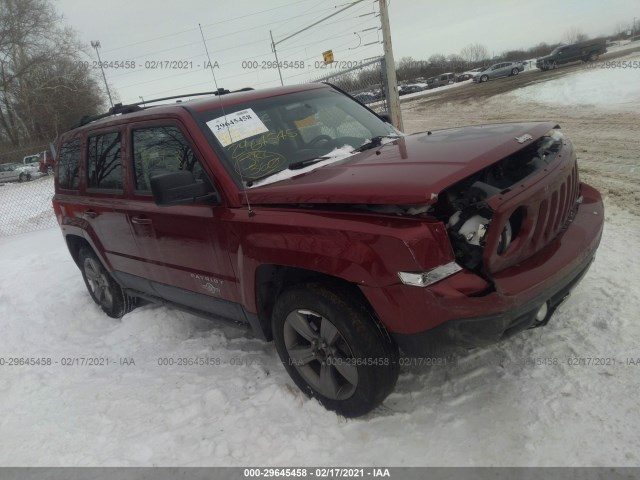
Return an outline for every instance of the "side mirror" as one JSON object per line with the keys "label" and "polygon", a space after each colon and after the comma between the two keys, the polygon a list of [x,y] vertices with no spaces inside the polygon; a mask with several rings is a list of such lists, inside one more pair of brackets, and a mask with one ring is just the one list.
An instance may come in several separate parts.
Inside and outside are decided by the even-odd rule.
{"label": "side mirror", "polygon": [[187,204],[213,199],[218,199],[217,193],[211,192],[206,183],[201,181],[196,181],[191,172],[182,170],[173,172],[163,173],[150,177],[150,185],[154,201],[159,206],[167,206]]}
{"label": "side mirror", "polygon": [[378,114],[379,118],[380,118],[387,123],[391,123],[391,119],[390,114],[385,112],[386,113],[382,113]]}

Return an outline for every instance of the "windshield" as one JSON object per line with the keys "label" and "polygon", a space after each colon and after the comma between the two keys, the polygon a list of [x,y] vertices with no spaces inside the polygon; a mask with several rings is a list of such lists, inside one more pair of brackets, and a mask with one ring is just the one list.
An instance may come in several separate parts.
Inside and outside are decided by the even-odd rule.
{"label": "windshield", "polygon": [[320,89],[275,97],[244,104],[234,105],[225,109],[225,116],[219,108],[198,115],[205,133],[217,152],[221,152],[226,169],[240,187],[244,188],[242,184],[287,170],[292,165],[297,166],[303,162],[327,156],[341,158],[351,155],[354,150],[375,138],[397,134],[394,128],[353,100],[335,90]]}

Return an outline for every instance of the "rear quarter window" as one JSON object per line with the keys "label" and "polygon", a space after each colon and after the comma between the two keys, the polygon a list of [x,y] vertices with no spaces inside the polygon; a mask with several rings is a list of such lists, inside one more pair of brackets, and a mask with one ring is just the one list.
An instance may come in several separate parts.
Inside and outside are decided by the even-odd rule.
{"label": "rear quarter window", "polygon": [[121,158],[122,154],[120,132],[115,132],[89,137],[88,141],[87,164],[87,187],[90,188],[116,190],[122,190],[123,186],[122,169]]}
{"label": "rear quarter window", "polygon": [[79,169],[81,153],[80,140],[76,139],[71,141],[65,142],[61,145],[58,169],[58,184],[60,188],[65,189],[77,190],[79,187]]}

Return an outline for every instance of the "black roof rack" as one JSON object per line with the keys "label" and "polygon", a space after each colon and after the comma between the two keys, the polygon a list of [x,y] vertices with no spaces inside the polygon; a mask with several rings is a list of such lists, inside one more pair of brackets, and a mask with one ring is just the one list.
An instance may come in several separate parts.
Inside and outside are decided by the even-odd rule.
{"label": "black roof rack", "polygon": [[105,113],[93,116],[84,116],[80,119],[79,123],[73,126],[72,129],[80,127],[97,120],[119,114],[125,114],[140,111],[147,108],[147,104],[157,103],[157,102],[190,97],[209,95],[214,95],[218,96],[226,94],[254,90],[252,87],[246,87],[232,92],[223,88],[220,88],[215,91],[186,94],[165,97],[149,100],[144,100],[140,102],[124,105],[121,103],[116,104]]}

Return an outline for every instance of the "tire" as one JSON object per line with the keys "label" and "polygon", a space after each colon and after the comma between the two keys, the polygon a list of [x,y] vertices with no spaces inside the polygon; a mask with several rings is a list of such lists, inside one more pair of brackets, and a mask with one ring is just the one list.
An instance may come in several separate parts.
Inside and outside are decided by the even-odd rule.
{"label": "tire", "polygon": [[298,387],[307,395],[317,399],[324,407],[347,417],[355,417],[363,415],[380,405],[395,386],[399,373],[398,348],[378,326],[364,305],[356,298],[320,283],[308,283],[283,292],[277,300],[273,310],[272,325],[276,349],[285,368]]}
{"label": "tire", "polygon": [[122,288],[113,278],[104,267],[94,252],[88,247],[82,247],[79,252],[78,261],[86,287],[95,303],[110,317],[115,318],[120,318],[135,308],[137,299],[126,294]]}
{"label": "tire", "polygon": [[54,172],[54,170],[52,166],[47,166],[46,170],[46,174],[48,175],[52,175]]}
{"label": "tire", "polygon": [[554,61],[551,65],[551,69],[554,70],[558,68],[557,62]]}
{"label": "tire", "polygon": [[480,77],[480,81],[481,83],[486,82],[488,81],[488,77],[487,75],[483,75]]}
{"label": "tire", "polygon": [[513,70],[512,68],[511,75],[515,76],[519,74],[519,70],[518,68],[514,68]]}
{"label": "tire", "polygon": [[599,57],[599,55],[597,53],[593,52],[588,56],[587,61],[588,61],[592,62],[597,60]]}
{"label": "tire", "polygon": [[27,177],[25,173],[23,172],[19,174],[18,181],[21,182],[22,182],[26,181]]}

